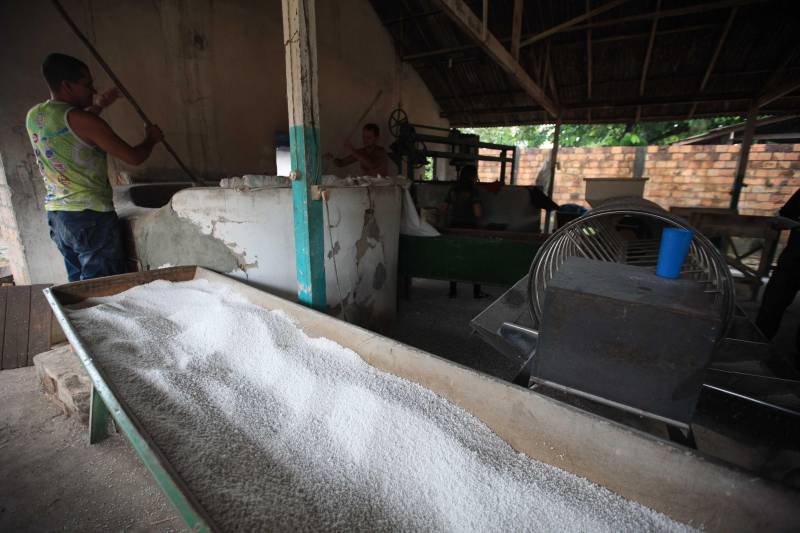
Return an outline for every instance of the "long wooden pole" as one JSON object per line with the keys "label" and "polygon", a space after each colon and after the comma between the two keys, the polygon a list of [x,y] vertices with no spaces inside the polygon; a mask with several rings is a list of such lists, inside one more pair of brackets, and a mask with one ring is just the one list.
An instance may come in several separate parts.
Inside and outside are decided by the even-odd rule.
{"label": "long wooden pole", "polygon": [[[131,104],[137,113],[148,127],[154,124],[147,116],[141,107],[131,94],[115,74],[96,49],[74,22],[58,0],[51,0],[54,6],[64,20],[73,31],[79,39],[87,48],[120,91]],[[166,149],[195,185],[204,185],[203,181],[195,176],[182,161],[168,142],[164,139],[162,143]]]}

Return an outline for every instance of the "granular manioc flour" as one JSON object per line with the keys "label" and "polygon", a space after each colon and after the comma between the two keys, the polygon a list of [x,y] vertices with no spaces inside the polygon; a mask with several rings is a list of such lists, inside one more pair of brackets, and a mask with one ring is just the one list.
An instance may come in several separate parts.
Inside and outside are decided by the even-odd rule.
{"label": "granular manioc flour", "polygon": [[373,368],[351,351],[325,338],[310,338],[283,313],[255,306],[224,285],[198,280],[178,283],[156,281],[98,301],[99,305],[69,312],[70,318],[99,365],[215,522],[225,531],[303,530],[584,531],[686,531],[690,528],[588,481],[518,453],[473,416],[424,387]]}

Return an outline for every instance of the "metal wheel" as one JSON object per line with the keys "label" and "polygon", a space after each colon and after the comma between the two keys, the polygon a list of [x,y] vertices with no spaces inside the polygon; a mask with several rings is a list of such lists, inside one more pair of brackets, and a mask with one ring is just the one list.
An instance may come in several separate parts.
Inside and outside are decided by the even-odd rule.
{"label": "metal wheel", "polygon": [[397,108],[390,113],[389,122],[389,130],[392,135],[396,138],[398,137],[400,132],[403,125],[408,123],[408,117],[406,112],[401,108]]}

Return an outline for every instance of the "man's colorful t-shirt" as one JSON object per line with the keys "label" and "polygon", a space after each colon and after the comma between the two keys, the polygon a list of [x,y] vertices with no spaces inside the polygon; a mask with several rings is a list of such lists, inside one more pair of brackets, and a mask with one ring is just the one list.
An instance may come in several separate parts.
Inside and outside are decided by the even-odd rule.
{"label": "man's colorful t-shirt", "polygon": [[34,151],[39,169],[44,179],[46,191],[45,206],[46,211],[76,211],[89,210],[101,212],[114,211],[112,189],[108,180],[107,165],[107,155],[103,150],[89,145],[72,132],[67,121],[67,113],[75,108],[64,102],[48,100],[33,107],[27,114],[26,126]]}

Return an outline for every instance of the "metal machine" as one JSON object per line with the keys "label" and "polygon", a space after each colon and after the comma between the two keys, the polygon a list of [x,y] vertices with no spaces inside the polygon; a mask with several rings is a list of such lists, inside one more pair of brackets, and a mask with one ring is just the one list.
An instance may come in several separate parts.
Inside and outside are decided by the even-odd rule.
{"label": "metal machine", "polygon": [[[429,163],[428,158],[442,158],[450,160],[457,168],[468,163],[475,164],[479,161],[500,162],[499,182],[506,184],[507,164],[511,164],[511,184],[515,181],[516,146],[482,142],[478,135],[463,133],[456,129],[410,123],[406,112],[401,108],[397,108],[391,114],[389,120],[389,130],[396,140],[392,143],[390,155],[399,168],[403,168],[404,161],[408,179],[414,180],[414,169],[424,167]],[[481,148],[501,151],[499,156],[480,154]],[[447,132],[447,135],[438,135],[431,133],[421,133],[422,129],[431,132]],[[438,145],[447,147],[447,149],[429,149],[428,145]]]}
{"label": "metal machine", "polygon": [[769,369],[770,344],[736,306],[734,284],[724,259],[710,241],[696,231],[679,280],[665,280],[654,275],[662,229],[668,227],[690,228],[687,223],[643,199],[612,199],[553,233],[539,249],[526,276],[472,321],[474,331],[519,366],[518,384],[589,401],[609,412],[625,412],[667,423],[671,429],[680,428],[691,441],[691,424],[700,395],[710,391],[791,417],[800,416],[800,381],[776,377]]}

